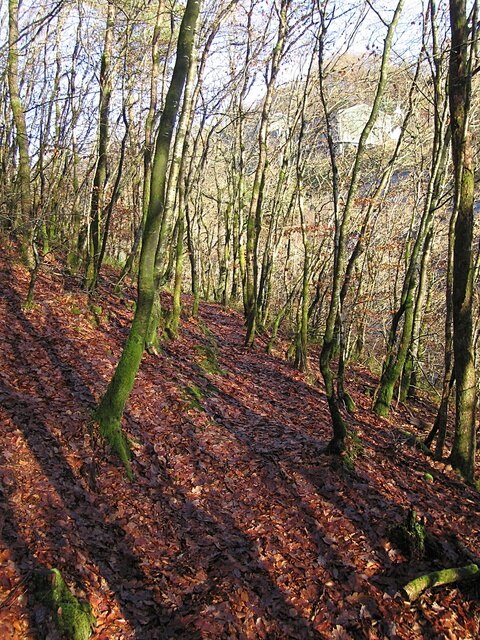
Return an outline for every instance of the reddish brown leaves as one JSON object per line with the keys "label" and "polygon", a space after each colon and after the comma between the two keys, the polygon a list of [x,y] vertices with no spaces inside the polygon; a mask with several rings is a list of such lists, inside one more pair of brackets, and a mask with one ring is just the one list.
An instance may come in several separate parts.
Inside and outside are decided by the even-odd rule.
{"label": "reddish brown leaves", "polygon": [[[63,280],[44,273],[38,282],[37,305],[27,313],[20,309],[27,276],[20,268],[2,264],[0,283],[1,310],[7,321],[0,332],[0,418],[2,422],[0,464],[0,603],[8,596],[26,573],[40,565],[59,566],[76,593],[89,598],[99,622],[96,639],[165,638],[371,638],[478,637],[478,606],[453,588],[425,594],[414,607],[394,596],[400,585],[424,566],[413,567],[386,541],[388,526],[402,521],[404,508],[412,503],[434,533],[442,535],[449,564],[461,558],[454,536],[472,551],[479,546],[478,497],[408,444],[400,432],[409,416],[396,414],[389,425],[371,415],[365,389],[373,384],[367,371],[357,370],[350,383],[358,409],[354,424],[365,448],[350,476],[319,453],[330,436],[328,412],[320,386],[313,386],[281,359],[265,355],[262,349],[244,350],[242,322],[238,315],[211,304],[202,306],[200,322],[184,321],[181,338],[166,345],[158,358],[146,355],[123,423],[133,442],[135,482],[131,484],[89,424],[91,411],[110,378],[131,320],[130,306],[103,289],[101,319],[93,317],[84,295],[66,292]],[[30,638],[45,622],[42,611],[27,607],[28,589],[0,611],[0,638]],[[204,364],[213,351],[217,363],[213,369]],[[420,407],[424,421],[429,419],[428,407]],[[433,475],[434,483],[424,481],[425,470]]]}

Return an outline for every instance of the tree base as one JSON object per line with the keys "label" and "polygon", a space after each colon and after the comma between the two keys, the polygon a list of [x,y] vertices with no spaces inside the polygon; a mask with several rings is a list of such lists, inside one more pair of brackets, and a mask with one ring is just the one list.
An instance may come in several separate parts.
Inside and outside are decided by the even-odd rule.
{"label": "tree base", "polygon": [[96,621],[89,603],[78,600],[72,593],[64,581],[58,568],[50,570],[39,571],[34,574],[33,579],[36,597],[51,610],[53,617],[58,628],[63,635],[70,640],[87,640],[91,637]]}
{"label": "tree base", "polygon": [[418,561],[424,557],[426,544],[427,534],[424,523],[418,519],[414,509],[410,509],[403,524],[394,526],[390,530],[388,536],[390,541],[405,555],[410,558]]}
{"label": "tree base", "polygon": [[131,467],[131,463],[132,455],[128,440],[122,431],[120,422],[108,416],[104,416],[101,404],[94,416],[94,421],[98,424],[100,434],[105,441],[109,444],[112,450],[120,459],[124,467],[129,480],[133,480],[133,473]]}
{"label": "tree base", "polygon": [[343,400],[346,409],[349,414],[354,414],[356,411],[356,405],[353,399],[349,393],[345,391],[343,393]]}
{"label": "tree base", "polygon": [[341,455],[345,452],[346,448],[344,439],[339,439],[333,438],[322,451],[322,454],[327,455]]}
{"label": "tree base", "polygon": [[382,401],[377,399],[373,407],[373,412],[378,416],[383,418],[387,418],[389,416],[390,410],[390,409],[389,405]]}

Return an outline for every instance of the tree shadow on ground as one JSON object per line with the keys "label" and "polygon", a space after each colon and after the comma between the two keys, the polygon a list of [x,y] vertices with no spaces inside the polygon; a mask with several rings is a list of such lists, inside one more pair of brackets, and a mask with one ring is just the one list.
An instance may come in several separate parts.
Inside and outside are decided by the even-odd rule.
{"label": "tree shadow on ground", "polygon": [[[96,506],[98,496],[91,492],[81,476],[77,476],[64,456],[62,444],[45,419],[55,420],[55,413],[50,413],[48,404],[41,398],[49,389],[45,379],[55,380],[59,371],[65,384],[72,392],[74,400],[91,406],[93,395],[75,369],[64,362],[52,344],[34,329],[21,310],[19,296],[10,288],[9,294],[11,348],[17,359],[17,375],[21,373],[21,392],[9,384],[0,372],[0,394],[3,410],[28,447],[29,452],[51,489],[61,499],[61,508],[57,505],[47,513],[36,514],[44,543],[55,557],[61,570],[78,585],[83,584],[83,577],[78,570],[79,565],[77,553],[95,567],[108,589],[114,594],[122,613],[135,631],[135,638],[152,638],[148,627],[161,628],[170,622],[173,611],[158,604],[145,576],[138,558],[130,550],[129,536],[122,527],[107,521],[108,514]],[[25,353],[32,349],[32,340],[35,349],[45,353],[51,364],[51,371],[30,369]],[[32,557],[38,551],[24,546],[17,554],[19,571],[24,575],[20,556]],[[73,420],[61,415],[62,422],[56,429]],[[18,529],[12,520],[12,531]]]}
{"label": "tree shadow on ground", "polygon": [[34,605],[35,596],[32,587],[31,577],[33,572],[42,570],[42,566],[21,534],[14,513],[15,509],[10,500],[10,494],[15,492],[15,480],[10,476],[7,481],[4,465],[5,461],[0,458],[0,512],[1,516],[0,527],[0,538],[4,547],[8,552],[8,556],[15,565],[15,572],[19,580],[14,584],[10,583],[10,594],[2,601],[0,609],[0,621],[2,614],[2,609],[6,610],[9,606],[18,610],[18,602],[26,593],[28,601],[26,608],[30,629],[35,629],[40,621],[47,629],[47,623],[38,614],[38,610]]}
{"label": "tree shadow on ground", "polygon": [[[5,401],[4,408],[15,428],[20,432],[32,455],[52,489],[61,499],[62,507],[55,510],[56,524],[44,523],[42,535],[44,541],[70,579],[80,586],[82,577],[76,570],[75,550],[78,544],[86,561],[95,565],[119,604],[122,612],[135,630],[135,637],[149,639],[175,636],[189,638],[202,637],[195,627],[209,612],[208,607],[214,611],[217,603],[208,601],[211,596],[215,601],[221,590],[226,596],[228,590],[221,582],[228,584],[234,575],[247,556],[254,568],[244,586],[252,589],[252,596],[258,599],[256,620],[260,616],[278,618],[278,626],[285,625],[287,632],[279,631],[277,637],[320,638],[309,621],[292,611],[282,592],[262,566],[253,541],[240,530],[226,514],[206,515],[186,497],[181,486],[175,488],[171,513],[171,528],[177,527],[180,511],[191,522],[197,523],[195,532],[188,528],[180,532],[181,544],[188,547],[188,538],[198,540],[199,553],[207,535],[212,541],[212,548],[217,556],[214,565],[207,568],[197,609],[193,609],[187,593],[185,603],[168,608],[160,606],[148,585],[150,578],[145,575],[136,556],[129,551],[130,543],[123,529],[105,520],[106,513],[96,506],[96,498],[76,474],[62,453],[62,443],[51,430],[48,421],[53,417],[42,401],[42,396],[52,391],[45,380],[59,373],[75,402],[92,406],[94,399],[89,387],[75,368],[63,360],[55,339],[40,335],[19,309],[19,298],[9,301],[12,320],[12,348],[23,375],[21,386],[26,391],[19,391],[2,379],[0,394]],[[41,361],[40,351],[46,355],[50,363],[47,370],[30,371],[31,358],[22,351],[28,344],[35,343],[37,361]],[[165,503],[161,496],[168,493],[167,485],[171,484],[165,474],[164,483],[156,488],[158,501]],[[182,564],[182,554],[172,560],[170,572],[176,575]],[[35,553],[22,548],[19,556]],[[73,543],[75,548],[68,555],[65,550]],[[63,329],[61,344],[68,340]],[[229,540],[229,544],[222,544],[221,540]],[[232,616],[225,610],[225,616]]]}
{"label": "tree shadow on ground", "polygon": [[[209,375],[195,362],[194,352],[177,357],[186,343],[167,345],[160,359],[145,358],[139,380],[154,381],[146,404],[164,394],[173,407],[169,416],[151,415],[145,405],[141,424],[127,414],[127,430],[141,437],[141,450],[134,463],[136,482],[129,485],[116,472],[116,483],[101,483],[120,496],[93,492],[68,460],[72,447],[58,431],[64,424],[79,447],[82,443],[81,420],[63,417],[61,402],[81,404],[84,418],[94,403],[91,381],[100,380],[90,355],[77,353],[61,323],[52,319],[53,337],[46,339],[19,310],[18,298],[10,310],[19,334],[12,336],[22,391],[14,388],[12,381],[4,380],[2,398],[12,398],[6,409],[48,482],[62,500],[57,515],[62,522],[57,540],[54,526],[45,526],[48,542],[59,556],[65,554],[65,541],[80,549],[87,564],[95,564],[100,579],[113,594],[137,639],[194,638],[331,638],[336,623],[349,630],[355,638],[368,638],[368,630],[341,615],[344,608],[358,618],[360,602],[345,603],[345,597],[372,586],[374,575],[362,577],[349,553],[362,553],[392,567],[382,549],[378,524],[387,515],[401,518],[403,511],[402,495],[392,500],[366,471],[347,495],[343,489],[353,479],[320,456],[325,440],[318,409],[324,405],[321,393],[289,375],[289,366],[257,353],[250,355],[242,349],[237,325],[225,314],[225,327],[237,333],[228,337],[222,363],[239,379],[248,380],[248,393],[235,397],[228,377]],[[195,413],[179,400],[185,380],[202,388],[201,410]],[[24,349],[33,343],[48,361],[45,370],[29,370],[36,356],[30,351],[22,369]],[[57,379],[62,387],[60,406],[45,405],[42,399],[58,392],[48,387]],[[83,576],[77,570],[74,552],[63,565],[71,578],[80,582]],[[132,506],[130,513],[116,519],[121,503]],[[378,504],[377,514],[367,508],[367,497]],[[337,538],[337,529],[351,537],[347,544]],[[209,342],[197,332],[192,339]],[[374,610],[372,616],[380,624],[380,614]],[[104,463],[102,470],[112,474],[111,467]],[[311,406],[302,404],[305,397],[311,398]],[[224,349],[224,336],[216,336]],[[68,352],[68,363],[63,354],[62,345]],[[240,351],[246,363],[238,363]],[[86,453],[77,447],[79,457]]]}
{"label": "tree shadow on ground", "polygon": [[[218,412],[215,404],[211,410],[212,418],[235,433],[244,442],[249,442],[258,455],[265,455],[265,443],[268,439],[267,430],[272,437],[272,455],[280,455],[275,464],[287,465],[289,476],[293,472],[304,477],[318,494],[331,501],[370,541],[371,548],[376,550],[376,557],[386,569],[382,576],[371,574],[371,582],[379,584],[383,588],[387,585],[391,593],[404,582],[418,574],[422,567],[392,563],[383,547],[386,530],[385,515],[394,520],[389,524],[398,524],[403,518],[409,505],[417,507],[422,515],[426,516],[429,524],[436,524],[436,510],[424,500],[424,487],[418,488],[418,477],[431,470],[428,462],[415,455],[415,449],[405,452],[403,467],[415,477],[413,482],[401,475],[393,481],[399,490],[395,496],[388,496],[388,487],[377,477],[371,477],[369,471],[364,469],[362,477],[356,479],[360,490],[349,490],[348,496],[334,488],[331,494],[325,493],[325,479],[320,477],[325,469],[310,470],[304,464],[311,456],[283,450],[281,444],[276,452],[275,441],[293,441],[291,426],[282,430],[278,420],[268,418],[269,407],[260,404],[260,413],[256,417],[250,402],[246,407],[236,398],[221,391],[221,379],[216,379],[216,389],[225,404],[234,407],[234,418],[229,425],[222,412]],[[269,370],[270,361],[257,352],[253,357],[253,362],[245,361],[240,364],[232,358],[227,367],[236,374],[247,374],[248,384],[259,375],[262,383],[261,387],[253,385],[248,390],[252,398],[259,398],[264,390],[265,381],[270,380],[279,388],[283,385],[287,398],[289,389],[294,385],[299,389],[298,381],[278,371],[278,363],[272,362],[272,370]],[[395,445],[391,429],[380,427],[375,433],[375,439],[369,438],[370,450],[390,448]],[[242,348],[237,326],[235,335],[226,338],[216,330],[216,338],[237,352]],[[444,543],[444,558],[460,559],[454,548],[446,539]],[[366,514],[365,495],[371,502],[379,504],[376,513]],[[227,316],[224,323],[215,320],[216,324],[233,331],[234,326]],[[284,402],[281,393],[277,402],[283,411],[289,412],[288,402]],[[434,471],[435,477],[445,485],[452,483]],[[355,417],[355,422],[360,426],[371,428],[371,423],[362,425],[362,418]],[[454,482],[453,490],[464,491],[463,484]],[[449,529],[441,522],[442,531],[448,539]],[[318,452],[318,445],[312,437],[312,448]],[[426,562],[423,567],[427,570],[432,567]],[[265,438],[259,432],[259,426]]]}

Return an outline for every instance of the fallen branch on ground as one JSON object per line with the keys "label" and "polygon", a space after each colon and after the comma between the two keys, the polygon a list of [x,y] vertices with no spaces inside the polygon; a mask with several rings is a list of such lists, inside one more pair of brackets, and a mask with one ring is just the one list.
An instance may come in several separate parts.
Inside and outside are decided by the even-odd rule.
{"label": "fallen branch on ground", "polygon": [[457,568],[445,569],[420,576],[409,582],[402,590],[402,594],[411,602],[415,600],[427,589],[455,582],[469,580],[480,577],[480,570],[477,564],[471,564],[466,566]]}

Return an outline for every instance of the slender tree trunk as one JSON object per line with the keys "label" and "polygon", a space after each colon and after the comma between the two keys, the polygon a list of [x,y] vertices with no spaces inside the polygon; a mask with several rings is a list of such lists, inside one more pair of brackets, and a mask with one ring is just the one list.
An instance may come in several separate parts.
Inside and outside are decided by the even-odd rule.
{"label": "slender tree trunk", "polygon": [[[448,136],[445,132],[447,125],[446,95],[442,90],[442,76],[440,64],[437,58],[436,46],[434,43],[434,71],[433,75],[434,93],[436,103],[433,144],[430,176],[425,201],[417,234],[411,250],[407,256],[407,267],[398,308],[393,316],[389,331],[381,377],[375,398],[373,409],[376,414],[384,417],[388,415],[396,384],[401,376],[407,361],[418,316],[422,312],[421,297],[418,292],[418,271],[425,267],[424,258],[432,231],[433,220],[442,192],[448,155]],[[432,20],[432,29],[436,43],[436,30],[434,14]],[[398,334],[400,322],[403,316],[403,326],[398,340]]]}
{"label": "slender tree trunk", "polygon": [[[337,324],[341,307],[341,292],[347,266],[346,253],[347,236],[354,199],[356,195],[360,178],[360,165],[365,151],[368,138],[377,119],[387,80],[387,70],[392,43],[394,33],[403,8],[404,0],[400,0],[397,5],[385,39],[380,72],[375,96],[371,112],[367,122],[361,134],[351,174],[350,184],[345,205],[340,219],[338,207],[338,182],[336,182],[336,162],[331,129],[328,125],[328,117],[324,99],[324,91],[322,98],[327,119],[327,136],[332,164],[334,195],[334,206],[336,217],[336,226],[332,283],[330,302],[320,359],[320,369],[324,380],[328,404],[332,420],[333,436],[326,449],[326,453],[339,453],[344,450],[347,431],[346,425],[341,414],[339,403],[335,387],[335,377],[331,365],[337,341]],[[322,86],[323,60],[323,49],[324,43],[320,40],[320,81]],[[322,28],[325,29],[323,15]],[[323,30],[321,38],[326,34]]]}
{"label": "slender tree trunk", "polygon": [[454,368],[456,384],[456,409],[454,442],[450,458],[451,463],[467,481],[473,482],[475,473],[476,429],[475,419],[476,405],[476,384],[472,316],[474,287],[472,250],[473,234],[474,177],[471,140],[468,123],[471,92],[469,53],[469,37],[475,42],[477,21],[477,2],[473,14],[471,33],[468,29],[466,0],[450,0],[450,14],[451,36],[449,92],[452,139],[452,156],[455,174],[455,199],[457,216],[455,227],[453,280],[453,336]]}
{"label": "slender tree trunk", "polygon": [[112,93],[111,70],[111,60],[113,44],[113,33],[116,10],[112,0],[107,1],[107,14],[103,48],[101,60],[100,73],[99,131],[98,138],[98,154],[91,195],[90,229],[86,270],[86,286],[91,292],[96,288],[99,266],[99,259],[102,242],[102,229],[104,205],[104,195],[107,172],[107,147],[109,139],[109,125],[110,105]]}
{"label": "slender tree trunk", "polygon": [[96,265],[94,285],[96,287],[97,280],[105,257],[110,231],[111,224],[114,207],[120,196],[121,190],[121,184],[124,166],[127,144],[130,132],[130,121],[127,115],[127,105],[123,105],[122,113],[125,129],[121,144],[120,155],[118,163],[117,173],[113,187],[112,193],[106,209],[104,228],[100,251]]}
{"label": "slender tree trunk", "polygon": [[338,317],[339,323],[337,329],[339,336],[339,347],[340,347],[337,385],[338,389],[338,397],[350,412],[355,411],[355,403],[345,388],[344,375],[349,355],[345,344],[345,333],[343,317],[345,301],[350,288],[352,278],[359,259],[365,249],[368,227],[375,208],[379,206],[379,201],[388,188],[393,173],[394,167],[402,146],[404,136],[408,128],[408,124],[414,109],[414,95],[421,65],[419,58],[415,75],[409,91],[408,109],[403,122],[401,132],[393,153],[379,180],[378,184],[374,190],[367,207],[357,241],[348,261],[340,294],[340,311]]}
{"label": "slender tree trunk", "polygon": [[218,298],[223,306],[228,306],[229,300],[229,294],[228,289],[230,281],[229,278],[229,272],[231,253],[231,246],[232,234],[231,230],[232,206],[231,200],[224,207],[224,219],[225,235],[222,247],[222,251],[219,268]]}
{"label": "slender tree trunk", "polygon": [[420,265],[420,272],[414,311],[410,344],[407,355],[401,375],[400,396],[401,402],[406,402],[408,398],[414,397],[417,383],[417,378],[418,362],[421,355],[421,333],[425,307],[427,303],[428,283],[428,269],[430,265],[431,252],[432,248],[433,229],[430,229],[425,239],[424,247]]}
{"label": "slender tree trunk", "polygon": [[178,194],[178,204],[179,208],[178,219],[178,230],[175,254],[175,268],[174,289],[172,299],[172,309],[166,324],[166,329],[171,339],[177,338],[180,321],[182,307],[181,302],[182,281],[183,273],[184,247],[185,221],[185,214],[184,189],[180,186]]}
{"label": "slender tree trunk", "polygon": [[31,190],[31,170],[29,152],[29,144],[25,116],[19,89],[19,65],[18,60],[19,56],[18,47],[19,38],[18,19],[19,4],[18,0],[9,0],[8,5],[8,47],[7,72],[10,101],[16,132],[16,143],[18,150],[18,159],[17,178],[20,200],[20,216],[14,213],[13,220],[13,227],[21,238],[25,257],[29,265],[33,266],[34,262],[31,250],[33,231],[33,200]]}
{"label": "slender tree trunk", "polygon": [[156,288],[155,275],[155,260],[165,201],[165,188],[170,146],[176,119],[189,67],[195,36],[195,29],[200,7],[200,0],[188,0],[180,27],[178,39],[176,60],[170,85],[167,93],[157,136],[152,171],[152,186],[148,212],[145,222],[145,227],[139,266],[138,291],[136,311],[128,337],[114,375],[95,413],[95,418],[99,425],[100,431],[121,459],[131,477],[130,459],[131,455],[128,444],[121,428],[121,421],[126,403],[132,390],[144,350],[146,336]]}
{"label": "slender tree trunk", "polygon": [[430,447],[435,437],[438,434],[435,450],[435,458],[438,460],[442,458],[447,432],[448,408],[452,389],[454,381],[453,360],[453,251],[455,235],[455,229],[456,213],[454,209],[450,221],[448,239],[447,273],[446,282],[446,311],[445,324],[444,371],[441,400],[433,426],[424,443]]}
{"label": "slender tree trunk", "polygon": [[72,169],[72,187],[73,191],[72,214],[71,226],[69,230],[68,243],[69,250],[67,258],[67,266],[72,273],[76,272],[80,265],[83,252],[82,244],[81,240],[82,236],[82,216],[80,208],[80,156],[78,148],[77,134],[75,130],[75,126],[78,122],[79,112],[75,108],[73,97],[77,94],[77,60],[81,45],[81,23],[80,19],[76,30],[75,43],[71,58],[68,87],[68,92],[70,97],[67,104],[69,112],[71,112],[71,157],[70,162]]}
{"label": "slender tree trunk", "polygon": [[193,299],[191,312],[191,316],[195,319],[198,315],[200,296],[199,276],[196,250],[193,237],[193,220],[190,214],[190,207],[186,203],[185,212],[187,223],[187,231],[186,233],[187,237],[188,255],[190,264],[191,278],[191,283]]}
{"label": "slender tree trunk", "polygon": [[266,90],[260,120],[258,138],[259,152],[252,190],[247,220],[246,261],[246,285],[245,289],[246,297],[246,333],[245,342],[246,346],[252,346],[255,339],[257,325],[258,275],[258,245],[262,221],[262,211],[263,195],[265,184],[265,176],[268,162],[267,155],[267,133],[268,119],[273,98],[275,85],[283,53],[287,31],[287,16],[290,0],[281,0],[279,15],[279,23],[275,45],[273,50]]}
{"label": "slender tree trunk", "polygon": [[184,179],[188,150],[188,145],[196,96],[194,89],[194,83],[196,75],[196,53],[194,44],[191,53],[185,87],[183,106],[176,134],[165,197],[165,203],[156,254],[155,267],[155,280],[157,284],[154,303],[155,311],[152,315],[147,340],[149,346],[155,350],[158,348],[158,327],[161,316],[160,285],[165,265],[164,255],[165,251],[165,245],[175,208],[176,199],[178,206],[178,212],[177,228],[178,232],[175,250],[175,278],[172,314],[167,322],[170,338],[177,335],[181,311],[181,290],[183,263],[183,250],[185,223],[184,200],[185,187],[182,183]]}
{"label": "slender tree trunk", "polygon": [[146,216],[147,216],[150,198],[150,192],[151,172],[153,148],[152,142],[153,134],[153,125],[158,99],[158,81],[160,69],[160,40],[162,21],[162,17],[164,6],[164,0],[158,0],[155,25],[152,38],[151,51],[150,94],[149,106],[145,124],[143,159],[143,174],[142,215],[140,223],[135,233],[132,248],[119,278],[118,285],[122,282],[132,270],[136,256],[141,244]]}

